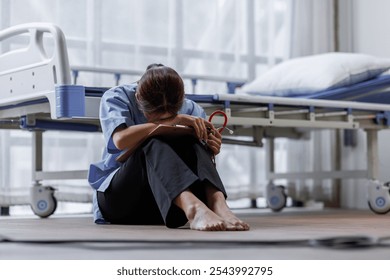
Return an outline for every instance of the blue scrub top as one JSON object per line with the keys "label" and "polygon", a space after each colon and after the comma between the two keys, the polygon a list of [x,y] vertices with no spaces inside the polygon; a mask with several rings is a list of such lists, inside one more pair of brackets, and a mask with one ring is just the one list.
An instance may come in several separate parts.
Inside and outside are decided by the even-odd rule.
{"label": "blue scrub top", "polygon": [[[114,131],[118,126],[123,125],[129,126],[139,124],[147,123],[147,119],[139,109],[137,105],[135,95],[137,84],[133,84],[114,87],[105,92],[100,103],[100,122],[105,141],[105,146],[101,161],[90,165],[88,177],[88,181],[92,188],[98,191],[104,192],[108,187],[112,178],[122,164],[115,160],[122,151],[116,148],[113,142],[112,135]],[[191,100],[185,98],[183,105],[177,114],[185,114],[205,118],[206,114],[200,106]],[[105,223],[97,202],[97,192],[94,192],[93,199],[93,211],[95,223]]]}

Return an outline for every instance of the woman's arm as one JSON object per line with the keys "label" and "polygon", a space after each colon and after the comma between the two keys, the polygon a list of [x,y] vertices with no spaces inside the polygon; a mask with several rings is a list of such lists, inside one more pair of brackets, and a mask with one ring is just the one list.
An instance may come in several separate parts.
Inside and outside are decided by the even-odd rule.
{"label": "woman's arm", "polygon": [[152,131],[156,128],[158,124],[152,123],[147,123],[143,124],[140,124],[127,127],[122,127],[120,126],[114,130],[112,137],[115,145],[119,150],[130,149],[139,144],[139,142],[145,139],[151,131]]}
{"label": "woman's arm", "polygon": [[[114,130],[112,137],[115,145],[119,150],[130,149],[137,145],[142,141],[146,139],[149,134],[160,124],[175,125],[183,125],[193,127],[198,138],[206,140],[207,138],[207,132],[206,123],[208,122],[201,118],[191,116],[187,115],[178,115],[174,117],[174,118],[142,124],[134,125],[128,127],[124,127],[120,126]],[[210,122],[207,127],[213,127]]]}
{"label": "woman's arm", "polygon": [[214,154],[218,154],[221,146],[221,135],[210,122],[202,118],[192,116],[183,114],[184,115],[178,115],[173,119],[161,121],[157,123],[148,123],[129,126],[131,127],[119,127],[114,130],[113,136],[113,141],[116,147],[121,150],[127,149],[131,149],[142,141],[146,139],[149,134],[160,124],[175,125],[183,125],[193,127],[198,138],[205,141]]}

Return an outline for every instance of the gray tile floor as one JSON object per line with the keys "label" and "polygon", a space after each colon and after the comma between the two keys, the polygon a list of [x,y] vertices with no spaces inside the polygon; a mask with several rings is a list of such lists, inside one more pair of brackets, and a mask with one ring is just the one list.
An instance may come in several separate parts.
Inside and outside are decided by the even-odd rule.
{"label": "gray tile floor", "polygon": [[287,209],[279,213],[272,213],[267,210],[250,210],[236,211],[237,215],[251,224],[251,230],[247,232],[203,232],[193,231],[187,228],[170,229],[160,226],[94,225],[90,215],[54,215],[46,219],[41,219],[33,216],[25,217],[0,217],[0,237],[3,241],[0,245],[0,260],[34,259],[44,260],[49,259],[67,260],[72,259],[140,259],[268,259],[272,260],[287,259],[390,259],[390,247],[384,245],[366,248],[338,249],[293,244],[283,245],[277,243],[284,241],[314,240],[331,237],[358,236],[370,237],[375,243],[378,238],[390,235],[389,215],[376,215],[368,211]]}

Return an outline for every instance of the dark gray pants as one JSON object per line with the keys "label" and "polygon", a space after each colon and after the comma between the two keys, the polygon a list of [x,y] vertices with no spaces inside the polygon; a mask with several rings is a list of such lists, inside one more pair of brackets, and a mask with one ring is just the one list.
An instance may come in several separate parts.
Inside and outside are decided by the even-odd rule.
{"label": "dark gray pants", "polygon": [[164,224],[168,227],[179,227],[187,223],[187,219],[183,211],[172,202],[180,193],[189,188],[199,199],[206,203],[205,186],[213,186],[222,192],[226,198],[226,193],[223,185],[212,161],[209,152],[193,137],[184,136],[179,138],[170,138],[158,137],[150,139],[130,156],[123,164],[113,178],[110,185],[104,193],[98,191],[98,201],[100,210],[107,221],[118,224],[136,224],[140,225],[153,224]]}

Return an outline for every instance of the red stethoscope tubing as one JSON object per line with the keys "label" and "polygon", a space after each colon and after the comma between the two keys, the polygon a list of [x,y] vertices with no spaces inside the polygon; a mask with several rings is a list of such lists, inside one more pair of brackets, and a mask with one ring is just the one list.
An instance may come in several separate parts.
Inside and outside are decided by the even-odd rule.
{"label": "red stethoscope tubing", "polygon": [[223,115],[221,116],[225,119],[224,120],[222,127],[218,128],[218,130],[220,133],[226,128],[228,120],[228,118],[225,112],[220,110],[217,110],[213,112],[209,117],[209,122],[211,122],[214,117],[214,116],[219,115]]}

